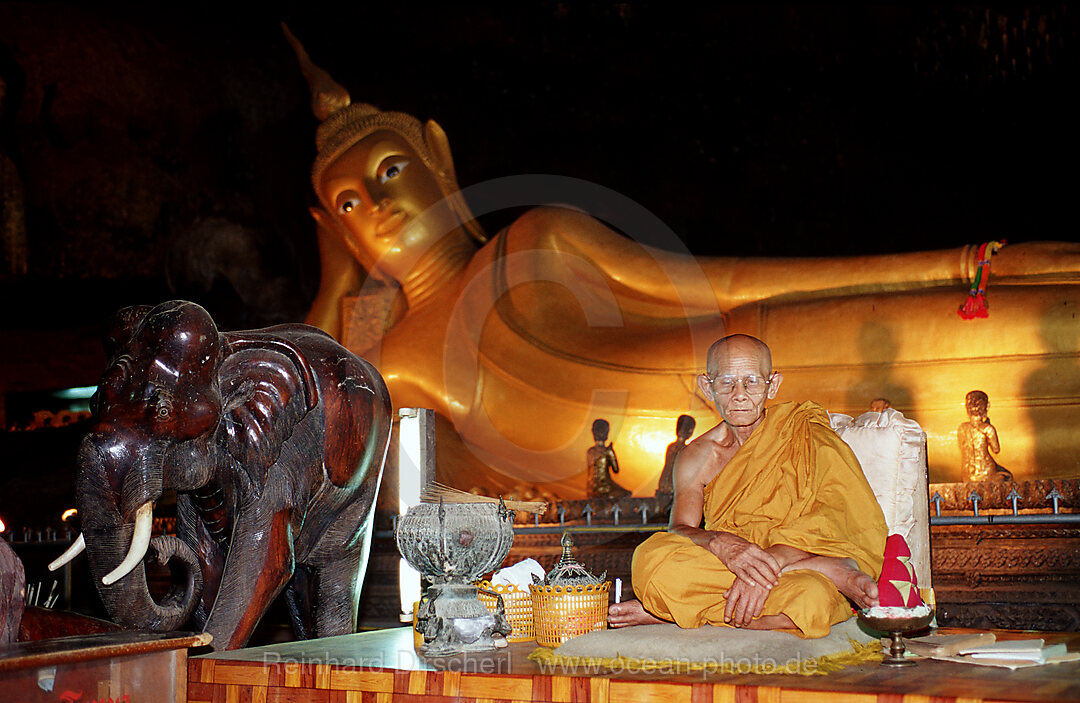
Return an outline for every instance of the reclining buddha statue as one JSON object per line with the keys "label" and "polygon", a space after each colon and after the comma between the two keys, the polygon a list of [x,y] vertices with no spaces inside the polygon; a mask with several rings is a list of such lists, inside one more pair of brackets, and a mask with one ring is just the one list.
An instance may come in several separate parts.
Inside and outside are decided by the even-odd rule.
{"label": "reclining buddha statue", "polygon": [[[998,417],[1012,413],[1030,429],[1026,456],[1007,457],[1017,478],[1068,475],[1070,465],[1056,462],[1057,450],[1080,450],[1080,434],[1057,431],[1079,421],[1076,312],[1080,303],[1080,245],[1050,242],[1011,244],[993,258],[992,314],[986,319],[964,321],[956,315],[977,269],[976,247],[892,255],[805,259],[696,257],[643,244],[665,228],[639,206],[611,195],[602,210],[621,234],[584,211],[603,189],[566,178],[571,188],[548,189],[557,179],[519,177],[460,191],[447,137],[438,123],[352,101],[347,91],[312,63],[298,42],[289,35],[310,85],[318,126],[313,174],[322,272],[320,289],[307,319],[377,365],[397,407],[428,407],[437,411],[438,478],[465,490],[481,484],[494,492],[523,481],[554,486],[566,498],[582,497],[586,486],[580,458],[591,444],[592,419],[608,418],[621,460],[620,482],[639,496],[654,494],[671,426],[680,414],[690,414],[702,428],[716,424],[694,381],[709,343],[726,333],[743,332],[768,341],[790,398],[814,399],[833,411],[855,414],[880,395],[928,430],[932,480],[961,480],[955,440],[955,389],[977,385],[998,398]],[[490,238],[481,230],[465,197],[486,207],[538,205]],[[1063,371],[1073,373],[1065,387],[1053,380]],[[671,234],[664,245],[677,250],[680,241]]]}

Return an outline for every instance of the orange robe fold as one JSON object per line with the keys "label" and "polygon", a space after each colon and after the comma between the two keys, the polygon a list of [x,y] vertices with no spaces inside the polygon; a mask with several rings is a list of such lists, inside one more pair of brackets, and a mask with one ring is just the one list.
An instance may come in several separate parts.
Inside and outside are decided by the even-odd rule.
{"label": "orange robe fold", "polygon": [[[860,569],[875,578],[879,575],[887,529],[883,514],[854,454],[830,427],[827,412],[814,402],[780,404],[766,409],[765,418],[725,467],[704,489],[705,529],[733,533],[764,548],[783,543],[822,556],[854,558]],[[646,609],[681,626],[724,625],[725,592],[736,578],[715,555],[686,538],[672,533],[657,533],[640,545],[634,553],[632,572],[635,591]],[[801,570],[784,573],[765,601],[762,615],[786,614],[806,637],[823,637],[832,625],[851,617],[850,605],[826,576],[816,572]]]}

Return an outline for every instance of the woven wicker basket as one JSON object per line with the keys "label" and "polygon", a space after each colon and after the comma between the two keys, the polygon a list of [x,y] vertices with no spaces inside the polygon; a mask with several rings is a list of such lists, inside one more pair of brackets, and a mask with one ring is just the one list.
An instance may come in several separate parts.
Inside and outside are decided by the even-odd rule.
{"label": "woven wicker basket", "polygon": [[497,608],[497,598],[483,591],[495,592],[502,596],[504,604],[504,613],[513,629],[511,633],[506,640],[510,642],[526,642],[535,640],[533,616],[533,607],[531,593],[519,590],[515,585],[494,585],[485,580],[476,585],[479,587],[478,597],[481,603],[493,614]]}
{"label": "woven wicker basket", "polygon": [[611,581],[598,585],[530,585],[537,643],[543,646],[555,647],[573,638],[592,631],[606,629],[607,621],[608,597]]}

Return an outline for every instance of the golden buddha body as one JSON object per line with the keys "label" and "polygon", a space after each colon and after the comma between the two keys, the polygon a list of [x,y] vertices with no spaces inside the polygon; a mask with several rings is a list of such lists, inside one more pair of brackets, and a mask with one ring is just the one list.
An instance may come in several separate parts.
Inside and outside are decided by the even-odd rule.
{"label": "golden buddha body", "polygon": [[[1080,245],[1047,243],[1011,245],[995,257],[991,318],[964,323],[955,314],[976,267],[974,248],[890,256],[806,259],[696,258],[652,248],[619,234],[579,209],[535,207],[488,241],[475,222],[458,187],[447,137],[437,123],[356,103],[295,45],[313,89],[316,112],[321,117],[312,181],[322,207],[312,210],[318,225],[323,279],[307,322],[323,328],[376,365],[389,386],[395,407],[428,407],[437,411],[440,480],[466,488],[481,482],[497,491],[523,481],[549,484],[566,498],[583,494],[579,459],[590,445],[590,418],[607,417],[621,453],[621,482],[636,494],[652,493],[673,420],[683,412],[703,422],[713,413],[694,385],[698,362],[714,338],[738,331],[767,340],[795,398],[816,399],[831,410],[856,414],[868,398],[887,394],[899,409],[920,421],[931,436],[931,471],[937,457],[954,473],[959,468],[956,445],[939,440],[951,433],[933,427],[948,411],[935,405],[943,387],[966,381],[954,360],[970,358],[972,349],[1001,349],[962,369],[1006,380],[1010,374],[985,374],[985,368],[1025,354],[1033,373],[1046,353],[1039,329],[1057,345],[1068,322],[1056,312],[1062,303],[1080,306]],[[1064,404],[1051,423],[1075,423],[1076,405]],[[356,330],[355,320],[382,309],[374,329]],[[1020,388],[997,386],[993,393],[1015,398]],[[1025,394],[1046,394],[1037,381]]]}
{"label": "golden buddha body", "polygon": [[976,390],[968,393],[965,399],[965,405],[969,419],[958,427],[957,438],[960,449],[963,473],[972,481],[1012,481],[1012,473],[998,464],[993,455],[1000,453],[1000,444],[996,430],[989,420],[988,414],[989,400],[987,394],[982,391]]}
{"label": "golden buddha body", "polygon": [[666,449],[664,464],[657,485],[656,494],[674,495],[673,473],[676,460],[695,430],[696,422],[693,417],[685,414],[679,416],[676,423],[676,440],[668,445]]}
{"label": "golden buddha body", "polygon": [[587,451],[587,461],[588,465],[586,494],[590,498],[618,498],[630,494],[627,490],[617,484],[611,474],[619,474],[619,463],[612,444],[607,441],[610,428],[609,423],[602,419],[596,419],[591,427],[595,443]]}

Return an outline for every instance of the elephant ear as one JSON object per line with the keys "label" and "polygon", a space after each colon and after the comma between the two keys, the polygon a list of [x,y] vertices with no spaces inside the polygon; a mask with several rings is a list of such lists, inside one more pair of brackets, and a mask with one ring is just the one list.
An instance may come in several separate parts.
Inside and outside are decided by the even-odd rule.
{"label": "elephant ear", "polygon": [[296,425],[319,400],[311,372],[302,356],[292,345],[280,340],[226,335],[230,351],[224,359],[219,374],[223,406],[221,430],[224,434],[224,445],[229,453],[243,468],[251,480],[251,489],[257,496],[265,483],[268,470],[277,460],[285,442],[291,435]]}
{"label": "elephant ear", "polygon": [[112,359],[116,353],[130,342],[139,326],[154,307],[147,305],[137,305],[124,308],[116,312],[109,324],[104,342],[105,351],[108,358]]}

